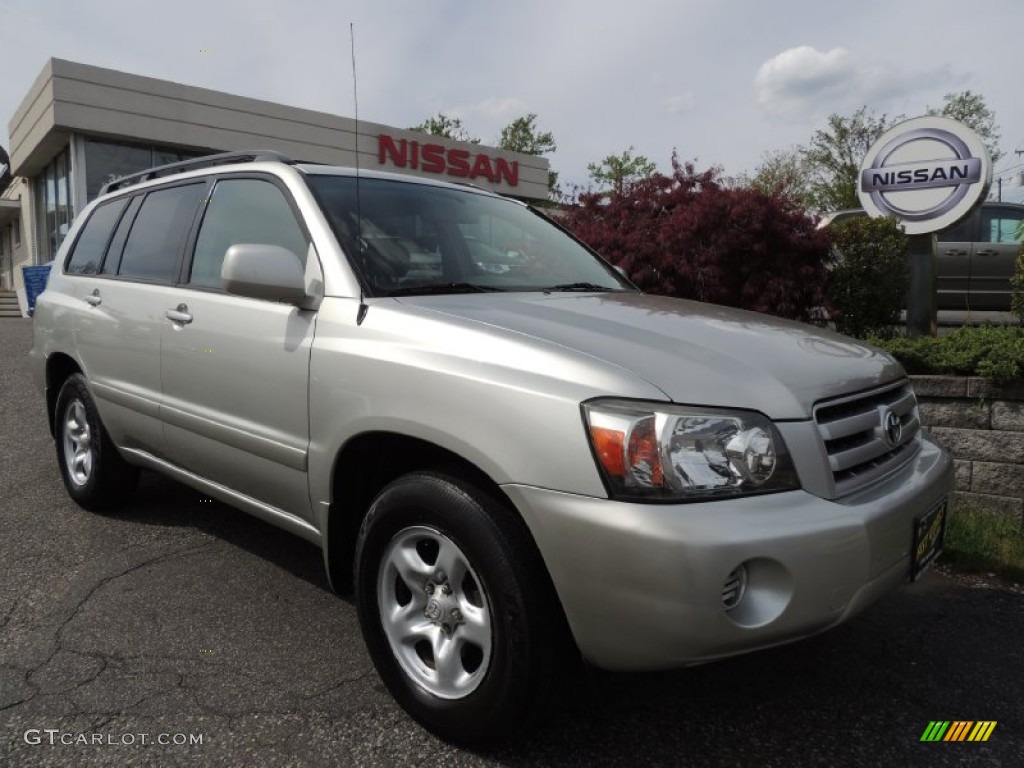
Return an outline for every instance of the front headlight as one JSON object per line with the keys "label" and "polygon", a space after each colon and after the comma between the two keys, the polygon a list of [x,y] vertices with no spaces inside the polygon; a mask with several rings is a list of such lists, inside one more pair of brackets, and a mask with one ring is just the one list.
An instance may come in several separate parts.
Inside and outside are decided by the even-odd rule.
{"label": "front headlight", "polygon": [[769,419],[757,412],[611,400],[597,400],[582,404],[587,431],[598,464],[612,497],[643,500],[692,501],[747,494],[799,489],[797,474],[782,439]]}

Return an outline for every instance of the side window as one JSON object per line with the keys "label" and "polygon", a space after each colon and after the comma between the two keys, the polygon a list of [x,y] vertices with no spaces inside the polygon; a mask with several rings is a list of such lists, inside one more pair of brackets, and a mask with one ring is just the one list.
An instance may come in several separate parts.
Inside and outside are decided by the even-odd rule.
{"label": "side window", "polygon": [[206,187],[205,182],[156,190],[146,195],[126,241],[118,273],[120,276],[161,281],[173,281],[176,275],[180,250],[189,230],[194,213]]}
{"label": "side window", "polygon": [[1017,233],[1024,215],[1017,210],[999,207],[982,209],[982,241],[993,243],[1018,243]]}
{"label": "side window", "polygon": [[955,225],[937,233],[937,240],[940,242],[954,242],[958,243],[967,242],[972,242],[974,239],[974,229],[977,223],[976,214],[971,214]]}
{"label": "side window", "polygon": [[221,287],[221,268],[225,253],[230,246],[242,243],[278,245],[296,254],[300,262],[304,263],[309,242],[299,225],[284,195],[272,182],[255,179],[225,179],[217,183],[203,219],[196,243],[189,280],[190,285],[217,288]]}
{"label": "side window", "polygon": [[94,275],[99,273],[106,249],[116,225],[128,202],[126,197],[97,207],[90,216],[76,242],[65,269],[68,274],[87,275]]}
{"label": "side window", "polygon": [[108,247],[101,271],[102,274],[117,274],[125,244],[134,219],[142,202],[143,196],[139,195],[132,198],[116,229]]}

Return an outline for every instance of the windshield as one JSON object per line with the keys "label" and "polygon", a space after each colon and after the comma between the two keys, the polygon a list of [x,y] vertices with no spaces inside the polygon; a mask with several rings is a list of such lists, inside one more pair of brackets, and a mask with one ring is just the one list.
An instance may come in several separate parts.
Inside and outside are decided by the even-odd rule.
{"label": "windshield", "polygon": [[635,290],[610,267],[544,217],[512,201],[474,192],[406,182],[368,178],[360,178],[357,209],[356,177],[312,173],[307,179],[340,243],[372,296],[495,291],[592,291]]}

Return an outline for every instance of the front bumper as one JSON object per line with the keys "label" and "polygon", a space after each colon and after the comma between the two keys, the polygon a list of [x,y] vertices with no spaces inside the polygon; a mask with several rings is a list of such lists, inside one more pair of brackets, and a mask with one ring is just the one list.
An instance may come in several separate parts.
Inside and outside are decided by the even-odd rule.
{"label": "front bumper", "polygon": [[[679,667],[780,644],[822,631],[848,618],[909,578],[913,519],[950,493],[954,482],[950,455],[925,435],[919,452],[911,462],[882,482],[839,500],[827,500],[802,491],[680,505],[638,504],[574,495],[523,485],[502,486],[531,529],[552,578],[579,649],[590,662],[605,669],[634,670]],[[726,612],[721,593],[730,573],[745,563],[748,580],[741,604]]]}

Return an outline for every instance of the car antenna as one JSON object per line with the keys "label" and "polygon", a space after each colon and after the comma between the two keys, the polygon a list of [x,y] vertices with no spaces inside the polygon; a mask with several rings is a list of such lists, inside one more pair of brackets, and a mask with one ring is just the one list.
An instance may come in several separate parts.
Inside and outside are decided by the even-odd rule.
{"label": "car antenna", "polygon": [[[356,61],[354,35],[354,23],[350,22],[350,41],[353,87],[355,134],[355,184],[357,217],[356,248],[361,248],[362,238],[362,231],[360,185],[359,144],[359,118]],[[359,302],[356,319],[357,326],[361,325],[365,318],[369,307],[365,302],[363,284],[357,273],[357,279],[359,283]]]}

